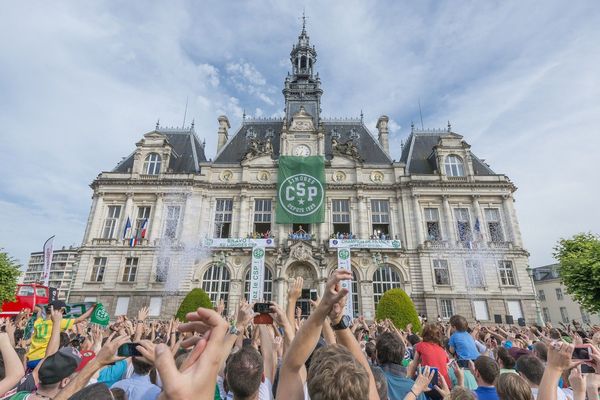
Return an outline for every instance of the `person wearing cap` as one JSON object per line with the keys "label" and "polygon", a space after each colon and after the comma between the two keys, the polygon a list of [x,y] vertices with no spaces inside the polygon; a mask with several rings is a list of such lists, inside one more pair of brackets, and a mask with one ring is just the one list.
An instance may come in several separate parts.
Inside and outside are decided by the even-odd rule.
{"label": "person wearing cap", "polygon": [[[36,309],[38,316],[34,323],[33,331],[31,339],[31,344],[27,356],[28,361],[27,364],[28,369],[34,369],[39,362],[44,358],[52,330],[53,323],[50,317],[50,313],[48,313],[45,319],[41,317],[41,307],[38,305]],[[64,331],[85,320],[92,314],[94,307],[92,307],[80,316],[74,319],[72,318],[63,318],[61,321],[60,330]],[[61,300],[55,300],[49,304],[49,307],[55,310],[64,310],[66,306],[65,302]]]}
{"label": "person wearing cap", "polygon": [[64,347],[45,359],[40,366],[38,373],[39,384],[36,391],[32,393],[25,391],[19,392],[12,396],[9,400],[46,400],[54,398],[65,387],[69,384],[72,374],[76,372],[81,362],[81,355],[74,347]]}

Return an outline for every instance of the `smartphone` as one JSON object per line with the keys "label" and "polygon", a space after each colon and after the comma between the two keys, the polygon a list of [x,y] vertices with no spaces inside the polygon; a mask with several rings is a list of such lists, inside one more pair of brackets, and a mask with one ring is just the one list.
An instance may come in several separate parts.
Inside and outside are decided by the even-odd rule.
{"label": "smartphone", "polygon": [[469,368],[469,361],[471,360],[466,360],[458,359],[460,360],[456,360],[459,367],[462,368]]}
{"label": "smartphone", "polygon": [[310,300],[315,301],[317,301],[317,290],[315,289],[311,289],[310,292]]}
{"label": "smartphone", "polygon": [[588,373],[595,374],[595,369],[589,365],[583,364],[579,367],[581,367],[581,372],[586,374]]}
{"label": "smartphone", "polygon": [[272,312],[271,308],[270,310],[271,304],[269,303],[255,303],[253,307],[254,312],[256,312],[262,314],[268,314]]}
{"label": "smartphone", "polygon": [[572,355],[572,359],[576,360],[587,361],[591,361],[591,350],[590,345],[576,345]]}
{"label": "smartphone", "polygon": [[123,357],[143,356],[142,355],[136,348],[137,344],[138,343],[125,343],[118,348],[117,355]]}
{"label": "smartphone", "polygon": [[[434,375],[429,385],[430,390],[431,389],[434,389],[435,385],[438,385],[439,373],[438,369],[434,367],[430,367],[430,370],[434,371]],[[420,367],[420,371],[421,375],[423,373],[425,368],[424,367]]]}

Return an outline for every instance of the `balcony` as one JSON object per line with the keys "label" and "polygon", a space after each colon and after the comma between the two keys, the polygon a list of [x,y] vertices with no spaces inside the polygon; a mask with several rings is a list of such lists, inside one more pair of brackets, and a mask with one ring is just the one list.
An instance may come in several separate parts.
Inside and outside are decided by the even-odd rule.
{"label": "balcony", "polygon": [[449,242],[447,241],[442,241],[426,240],[424,243],[423,248],[428,249],[446,249],[450,247]]}
{"label": "balcony", "polygon": [[92,240],[92,244],[95,245],[101,245],[108,246],[112,245],[113,246],[117,244],[117,239],[109,238],[108,239],[104,238],[95,238],[93,239]]}
{"label": "balcony", "polygon": [[498,242],[491,241],[493,242],[488,242],[488,247],[492,249],[513,249],[512,242],[501,241],[503,242],[497,241]]}

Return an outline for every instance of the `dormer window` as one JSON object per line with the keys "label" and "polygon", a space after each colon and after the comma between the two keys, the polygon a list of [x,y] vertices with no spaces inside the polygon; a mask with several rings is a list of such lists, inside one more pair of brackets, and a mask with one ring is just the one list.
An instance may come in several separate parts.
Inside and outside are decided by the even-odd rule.
{"label": "dormer window", "polygon": [[465,176],[464,164],[462,160],[459,156],[455,155],[450,155],[446,157],[445,166],[445,171],[447,176],[454,177],[460,177]]}
{"label": "dormer window", "polygon": [[160,173],[161,165],[161,158],[159,154],[155,153],[149,153],[145,160],[144,167],[144,172],[149,175],[157,175]]}

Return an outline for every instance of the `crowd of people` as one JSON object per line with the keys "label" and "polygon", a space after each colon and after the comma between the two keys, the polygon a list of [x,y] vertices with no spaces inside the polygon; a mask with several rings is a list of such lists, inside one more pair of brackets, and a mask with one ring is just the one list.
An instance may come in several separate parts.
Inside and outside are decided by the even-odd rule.
{"label": "crowd of people", "polygon": [[[235,315],[223,316],[223,302],[214,310],[201,308],[187,314],[185,322],[148,320],[148,308],[140,308],[134,320],[121,315],[106,328],[90,323],[91,310],[76,318],[64,318],[64,302],[54,301],[47,309],[39,307],[3,321],[0,336],[0,399],[26,400],[109,399],[214,399],[259,400],[275,399],[350,400],[378,399],[405,400],[443,399],[462,400],[480,399],[521,400],[597,400],[600,383],[600,327],[564,326],[557,328],[550,325],[523,327],[475,324],[470,326],[464,317],[455,314],[449,321],[424,322],[423,328],[417,332],[410,324],[399,330],[390,320],[368,321],[361,317],[353,320],[343,313],[348,292],[339,283],[352,278],[350,271],[338,270],[332,274],[320,299],[314,302],[310,315],[303,319],[295,308],[302,291],[302,277],[290,284],[285,308],[271,301],[265,312],[272,318],[260,318],[251,304],[242,301]],[[31,337],[27,336],[28,322],[34,320]],[[575,349],[579,359],[572,358]],[[581,349],[588,352],[581,357]]]}

